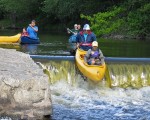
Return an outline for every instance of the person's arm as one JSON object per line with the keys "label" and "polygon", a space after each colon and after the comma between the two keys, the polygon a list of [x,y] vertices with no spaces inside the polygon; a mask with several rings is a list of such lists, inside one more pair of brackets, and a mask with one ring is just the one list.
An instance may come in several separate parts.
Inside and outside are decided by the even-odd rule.
{"label": "person's arm", "polygon": [[84,61],[87,63],[89,58],[90,58],[91,49],[89,49],[84,57]]}
{"label": "person's arm", "polygon": [[34,27],[32,27],[35,32],[38,32],[38,27],[36,26]]}
{"label": "person's arm", "polygon": [[67,33],[70,34],[72,33],[73,35],[77,35],[78,32],[74,32],[76,31],[73,29],[69,30],[71,29],[67,28]]}
{"label": "person's arm", "polygon": [[78,49],[79,45],[79,34],[77,34],[76,41],[76,46]]}
{"label": "person's arm", "polygon": [[28,36],[30,36],[30,29],[29,31],[30,27],[28,25],[27,30]]}
{"label": "person's arm", "polygon": [[67,33],[70,34],[71,33],[69,28],[67,28]]}
{"label": "person's arm", "polygon": [[99,50],[100,56],[99,57],[101,61],[102,66],[104,63],[104,58],[103,54],[101,50]]}
{"label": "person's arm", "polygon": [[77,35],[77,33],[75,29],[71,29],[73,35]]}
{"label": "person's arm", "polygon": [[36,32],[38,32],[38,27],[37,26],[33,27],[32,28],[31,24],[28,25]]}
{"label": "person's arm", "polygon": [[29,33],[29,28],[28,26],[26,31]]}
{"label": "person's arm", "polygon": [[93,41],[97,41],[96,36],[93,32],[92,37]]}

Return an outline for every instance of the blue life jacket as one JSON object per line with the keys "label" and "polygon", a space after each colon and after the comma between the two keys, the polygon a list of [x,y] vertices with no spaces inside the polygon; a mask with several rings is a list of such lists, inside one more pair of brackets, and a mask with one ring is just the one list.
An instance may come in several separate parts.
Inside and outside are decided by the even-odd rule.
{"label": "blue life jacket", "polygon": [[76,43],[76,39],[77,35],[72,35],[71,37],[70,35],[69,42],[70,43]]}
{"label": "blue life jacket", "polygon": [[[94,53],[94,54],[90,54],[90,58],[99,59],[100,54],[99,51],[100,50],[96,50]],[[92,51],[90,52],[92,53]]]}

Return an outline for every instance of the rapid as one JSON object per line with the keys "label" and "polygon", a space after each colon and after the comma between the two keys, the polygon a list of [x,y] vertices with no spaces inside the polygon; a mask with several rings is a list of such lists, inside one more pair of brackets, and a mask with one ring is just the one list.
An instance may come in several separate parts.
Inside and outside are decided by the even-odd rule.
{"label": "rapid", "polygon": [[107,73],[102,81],[98,83],[94,83],[89,80],[85,80],[81,73],[77,69],[73,61],[48,61],[42,63],[49,69],[50,73],[50,86],[52,94],[53,109],[53,113],[52,120],[150,120],[150,94],[149,96],[150,89],[149,84],[150,86],[150,65],[148,64],[145,65],[141,64],[134,64],[130,63],[126,64],[124,63],[120,64],[112,63],[108,63]]}

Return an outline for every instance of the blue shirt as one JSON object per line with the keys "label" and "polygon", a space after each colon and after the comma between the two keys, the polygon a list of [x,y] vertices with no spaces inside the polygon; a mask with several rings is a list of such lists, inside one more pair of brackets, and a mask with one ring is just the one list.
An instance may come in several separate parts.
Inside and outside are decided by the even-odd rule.
{"label": "blue shirt", "polygon": [[84,34],[85,41],[85,43],[88,35],[88,34]]}
{"label": "blue shirt", "polygon": [[[37,26],[34,26],[33,28],[29,26],[28,25],[27,32],[28,32],[30,38],[33,38],[33,39],[38,39],[38,37],[37,37],[37,32],[34,29],[38,30],[38,27]],[[34,29],[33,29],[34,28]]]}

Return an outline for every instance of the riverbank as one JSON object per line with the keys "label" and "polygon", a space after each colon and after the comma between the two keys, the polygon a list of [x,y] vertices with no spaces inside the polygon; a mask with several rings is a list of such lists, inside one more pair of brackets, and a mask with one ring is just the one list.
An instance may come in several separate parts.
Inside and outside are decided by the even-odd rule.
{"label": "riverbank", "polygon": [[0,116],[11,116],[19,118],[31,119],[41,119],[45,116],[51,115],[52,113],[51,97],[50,93],[51,94],[48,81],[48,77],[44,74],[42,68],[41,70],[37,64],[31,59],[29,55],[24,53],[18,52],[16,50],[8,49],[4,49],[0,48],[0,100]]}
{"label": "riverbank", "polygon": [[141,37],[133,35],[121,34],[110,34],[106,35],[103,35],[102,38],[107,39],[112,39],[121,40],[132,39],[144,41],[145,40],[150,40],[150,35]]}
{"label": "riverbank", "polygon": [[[31,19],[27,19],[26,21],[18,21],[17,23],[13,24],[11,20],[7,19],[2,19],[4,20],[0,20],[0,30],[3,31],[8,30],[12,31],[16,30],[16,31],[20,30],[21,33],[22,31],[22,30],[24,27],[27,28],[31,21]],[[43,31],[48,32],[46,31],[53,33],[66,33],[67,35],[67,30],[66,32],[67,26],[61,23],[55,24],[48,24],[44,23],[41,21],[37,21],[37,24],[36,24],[39,28],[39,32]]]}
{"label": "riverbank", "polygon": [[[150,35],[149,35],[145,37],[134,36],[122,34],[107,34],[109,35],[105,35],[101,36],[102,37],[97,36],[97,39],[102,39],[100,38],[107,39],[120,40],[124,40],[131,39],[144,41],[146,40],[150,40]],[[64,35],[68,36],[68,33],[67,35],[66,30],[64,26],[62,27],[57,27],[56,29],[56,26],[52,26],[45,28],[41,28],[39,32],[39,34],[42,33],[51,34],[55,34]],[[4,35],[5,36],[12,35],[14,34],[10,34],[11,32],[16,34],[17,33],[20,32],[18,33],[22,32],[22,28],[24,27],[16,27],[14,28],[10,26],[8,28],[0,27],[0,31],[1,33],[5,33]],[[8,32],[7,35],[6,32],[7,32]],[[15,32],[16,30],[16,33]]]}
{"label": "riverbank", "polygon": [[[144,40],[150,40],[150,34],[149,34],[145,36],[139,36],[128,34],[127,31],[125,31],[121,29],[121,30],[116,31],[108,34],[103,35],[99,38],[102,38],[107,39],[122,39],[120,40],[129,39],[134,39],[143,41]],[[55,33],[53,34],[57,33],[66,34],[67,36],[67,32],[66,29],[69,27],[74,27],[69,24],[68,25],[60,23],[58,24],[46,24],[42,22],[38,21],[37,25],[39,28],[39,32],[42,31],[50,33]],[[17,31],[22,32],[22,28],[27,27],[30,22],[30,20],[29,19],[25,21],[19,21],[15,24],[13,24],[11,23],[13,22],[8,19],[2,19],[4,20],[0,20],[0,30],[3,31],[12,31],[16,30]],[[82,25],[81,29],[83,27]],[[99,37],[97,36],[98,39]]]}

